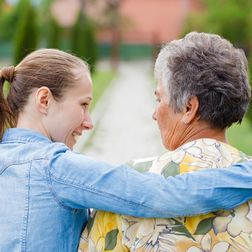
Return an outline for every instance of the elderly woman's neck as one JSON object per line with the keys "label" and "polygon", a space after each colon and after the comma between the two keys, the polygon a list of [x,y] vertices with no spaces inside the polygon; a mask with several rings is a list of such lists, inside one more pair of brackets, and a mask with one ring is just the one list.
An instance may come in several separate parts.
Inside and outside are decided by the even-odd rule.
{"label": "elderly woman's neck", "polygon": [[197,121],[187,127],[184,133],[184,136],[182,140],[183,143],[181,145],[187,142],[188,142],[202,138],[211,138],[222,142],[227,143],[226,134],[226,130],[224,129],[214,128],[207,123],[201,121]]}
{"label": "elderly woman's neck", "polygon": [[227,143],[226,133],[226,129],[220,129],[211,127],[210,125],[204,122],[200,121],[197,121],[185,126],[179,138],[175,139],[178,140],[175,142],[171,141],[170,144],[171,144],[168,149],[173,150],[181,146],[186,143],[199,139],[204,138],[209,138],[214,139],[221,142]]}

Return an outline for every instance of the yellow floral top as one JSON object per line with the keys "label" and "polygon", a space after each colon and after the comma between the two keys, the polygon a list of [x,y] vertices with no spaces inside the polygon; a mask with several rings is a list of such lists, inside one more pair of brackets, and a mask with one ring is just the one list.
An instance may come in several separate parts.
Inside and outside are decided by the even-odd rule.
{"label": "yellow floral top", "polygon": [[[203,215],[191,217],[164,219],[143,219],[106,212],[101,211],[93,212],[88,224],[81,237],[79,248],[79,252],[84,251],[94,252],[109,251],[123,252],[123,251],[146,252],[227,252],[252,252],[252,201],[250,201],[230,211],[219,211]],[[200,139],[185,144],[174,151],[168,152],[159,157],[132,161],[130,165],[141,172],[148,171],[160,174],[166,177],[206,168],[210,168],[226,167],[233,163],[249,159],[249,157],[229,145],[217,141],[212,139]]]}

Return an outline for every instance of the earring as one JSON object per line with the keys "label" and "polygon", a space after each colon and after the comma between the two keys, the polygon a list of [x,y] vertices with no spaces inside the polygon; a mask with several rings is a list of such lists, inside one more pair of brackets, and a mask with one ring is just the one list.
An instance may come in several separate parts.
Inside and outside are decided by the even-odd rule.
{"label": "earring", "polygon": [[183,123],[187,125],[188,124],[188,120],[187,122],[186,118],[182,118],[182,120],[181,120]]}

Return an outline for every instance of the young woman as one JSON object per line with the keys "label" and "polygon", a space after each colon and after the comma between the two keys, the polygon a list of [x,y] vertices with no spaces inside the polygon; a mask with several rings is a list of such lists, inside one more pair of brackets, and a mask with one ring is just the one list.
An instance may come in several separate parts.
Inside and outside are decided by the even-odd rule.
{"label": "young woman", "polygon": [[[92,98],[92,81],[86,64],[78,58],[58,50],[50,49],[42,49],[34,52],[26,57],[15,67],[2,68],[0,75],[2,90],[0,94],[0,130],[1,134],[0,155],[0,251],[64,251],[68,252],[77,250],[80,235],[87,221],[89,212],[87,208],[94,208],[142,217],[166,217],[179,216],[209,211],[218,208],[226,208],[245,201],[252,193],[248,188],[248,183],[239,184],[239,190],[233,180],[240,181],[242,176],[249,175],[242,172],[235,176],[237,169],[232,170],[225,174],[231,179],[225,183],[225,175],[216,184],[216,189],[211,195],[197,188],[190,191],[186,189],[194,184],[193,174],[175,178],[167,179],[157,175],[141,174],[126,166],[115,167],[72,152],[72,148],[76,140],[76,136],[93,127],[89,112],[89,108]],[[11,84],[7,99],[4,98],[3,87],[5,80]],[[205,173],[200,173],[195,176],[211,183],[212,178]],[[228,206],[223,203],[223,199],[219,194],[224,194],[233,198]],[[204,195],[210,195],[207,199]]]}

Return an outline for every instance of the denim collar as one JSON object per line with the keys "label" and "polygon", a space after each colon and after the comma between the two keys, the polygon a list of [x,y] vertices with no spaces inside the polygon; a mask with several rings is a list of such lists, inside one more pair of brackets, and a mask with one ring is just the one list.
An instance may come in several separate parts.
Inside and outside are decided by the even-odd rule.
{"label": "denim collar", "polygon": [[6,130],[2,138],[2,143],[13,142],[25,142],[23,143],[30,142],[52,142],[49,138],[36,131],[30,129],[18,128],[10,128]]}

